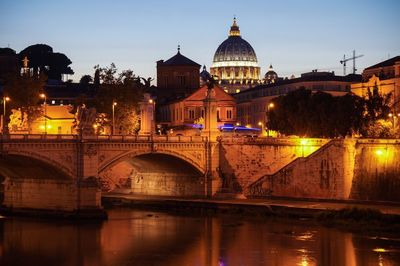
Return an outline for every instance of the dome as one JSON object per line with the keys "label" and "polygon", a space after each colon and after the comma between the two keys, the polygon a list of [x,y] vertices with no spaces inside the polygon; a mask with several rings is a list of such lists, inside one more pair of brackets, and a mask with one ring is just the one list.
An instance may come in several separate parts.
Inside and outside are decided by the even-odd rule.
{"label": "dome", "polygon": [[260,69],[258,65],[255,51],[249,43],[241,37],[239,27],[236,22],[236,18],[234,18],[233,23],[230,29],[228,38],[219,45],[214,55],[212,66],[210,69],[210,74],[215,77],[219,84],[229,93],[236,93],[241,90],[250,88],[252,86],[260,83]]}
{"label": "dome", "polygon": [[245,66],[258,66],[257,62],[257,58],[254,50],[250,44],[240,36],[240,32],[239,28],[236,23],[236,18],[234,21],[230,31],[228,39],[221,43],[217,49],[214,56],[213,63],[213,67],[242,65]]}
{"label": "dome", "polygon": [[278,75],[277,74],[273,69],[272,65],[270,65],[269,68],[264,77],[264,79],[267,84],[271,83],[275,83],[278,78]]}
{"label": "dome", "polygon": [[269,69],[266,73],[265,75],[265,79],[275,79],[279,76],[277,74],[273,69],[272,64],[271,66],[270,64]]}
{"label": "dome", "polygon": [[207,70],[205,65],[204,64],[202,71],[200,73],[200,86],[202,86],[209,80],[211,76],[209,72]]}

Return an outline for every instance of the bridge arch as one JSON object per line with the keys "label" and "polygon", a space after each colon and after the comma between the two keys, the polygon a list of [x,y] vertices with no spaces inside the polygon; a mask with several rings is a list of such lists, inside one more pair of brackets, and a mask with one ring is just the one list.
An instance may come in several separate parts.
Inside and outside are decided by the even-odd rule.
{"label": "bridge arch", "polygon": [[22,155],[16,155],[9,154],[0,156],[0,176],[3,178],[7,177],[12,178],[44,179],[61,179],[63,180],[70,179],[70,176],[53,165],[52,165],[47,162],[30,157]]}
{"label": "bridge arch", "polygon": [[27,158],[29,160],[31,159],[36,160],[48,166],[48,167],[58,169],[62,174],[67,176],[72,179],[76,177],[76,174],[73,168],[74,167],[68,167],[67,165],[71,166],[73,164],[71,156],[69,156],[67,160],[69,162],[63,161],[61,162],[49,156],[43,155],[43,153],[38,153],[30,151],[8,151],[6,156],[19,156]]}
{"label": "bridge arch", "polygon": [[175,153],[164,152],[154,152],[136,151],[125,153],[99,168],[99,176],[103,191],[112,191],[116,189],[124,189],[124,192],[131,192],[135,194],[158,196],[204,196],[204,170],[186,158],[184,159]]}
{"label": "bridge arch", "polygon": [[147,151],[129,151],[115,157],[109,161],[101,165],[100,166],[98,170],[99,173],[113,166],[130,158],[138,157],[139,156],[149,154],[159,154],[171,156],[181,160],[189,164],[193,167],[197,169],[200,173],[205,174],[206,170],[201,166],[197,163],[188,157],[176,152],[174,152],[167,150],[164,150],[155,152]]}

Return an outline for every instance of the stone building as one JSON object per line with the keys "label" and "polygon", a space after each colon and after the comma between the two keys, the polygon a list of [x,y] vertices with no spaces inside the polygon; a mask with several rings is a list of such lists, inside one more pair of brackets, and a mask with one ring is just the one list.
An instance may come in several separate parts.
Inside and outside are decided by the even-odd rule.
{"label": "stone building", "polygon": [[157,95],[159,99],[175,98],[184,97],[195,91],[195,90],[199,88],[200,74],[200,65],[180,53],[180,48],[178,45],[178,51],[176,55],[165,61],[161,60],[157,61]]}
{"label": "stone building", "polygon": [[[158,112],[157,123],[166,127],[171,128],[188,125],[192,125],[197,121],[203,121],[205,117],[205,106],[204,100],[206,99],[208,87],[205,85],[197,90],[186,98],[177,100],[158,106]],[[236,103],[234,98],[218,86],[214,86],[215,95],[212,96],[216,99],[217,109],[216,113],[219,126],[225,123],[234,123],[236,120]]]}
{"label": "stone building", "polygon": [[214,75],[221,87],[229,93],[235,93],[247,89],[260,83],[260,67],[259,67],[256,54],[252,46],[245,40],[241,36],[240,31],[235,18],[234,19],[233,24],[230,29],[228,38],[219,45],[214,55],[212,66],[210,70],[211,75]]}
{"label": "stone building", "polygon": [[351,92],[359,96],[364,97],[368,95],[368,91],[369,89],[372,93],[372,89],[376,87],[381,95],[385,95],[391,93],[393,98],[392,103],[392,111],[394,115],[393,117],[398,117],[400,112],[400,56],[397,56],[366,68],[362,74],[363,82],[356,83],[351,85]]}

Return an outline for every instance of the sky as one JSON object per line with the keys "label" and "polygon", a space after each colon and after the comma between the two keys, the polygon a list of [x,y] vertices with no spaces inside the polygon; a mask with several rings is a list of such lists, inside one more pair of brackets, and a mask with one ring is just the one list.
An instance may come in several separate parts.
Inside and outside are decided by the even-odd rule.
{"label": "sky", "polygon": [[[137,76],[156,78],[156,61],[161,59],[166,60],[176,54],[178,44],[182,54],[202,65],[211,66],[214,54],[219,44],[227,38],[234,14],[240,28],[242,37],[250,43],[255,51],[263,75],[271,63],[278,75],[284,77],[293,75],[298,76],[302,73],[317,69],[321,71],[333,71],[340,76],[344,73],[340,61],[345,53],[350,58],[353,50],[364,55],[355,62],[359,74],[364,68],[400,54],[400,1],[396,0],[306,0],[249,0],[245,1],[211,0],[194,1],[162,0],[131,1],[115,0],[71,0],[67,1],[45,0],[0,0],[0,47],[9,47],[18,52],[31,45],[41,43],[50,45],[54,51],[66,54],[73,62],[71,66],[75,73],[71,78],[75,81],[79,81],[82,75],[94,73],[93,67],[98,64],[103,67],[115,63],[119,71],[132,69]],[[347,72],[351,71],[353,62],[349,62]]]}

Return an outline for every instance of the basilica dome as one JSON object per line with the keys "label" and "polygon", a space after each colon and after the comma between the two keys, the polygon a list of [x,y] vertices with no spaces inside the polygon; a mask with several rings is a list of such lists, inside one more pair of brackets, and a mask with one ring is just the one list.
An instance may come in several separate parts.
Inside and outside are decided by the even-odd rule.
{"label": "basilica dome", "polygon": [[228,38],[219,45],[214,55],[212,67],[210,69],[211,74],[230,92],[237,92],[239,87],[244,88],[260,82],[260,68],[259,68],[255,51],[249,43],[241,37],[240,31],[235,18],[230,29]]}
{"label": "basilica dome", "polygon": [[228,66],[230,62],[235,62],[237,65],[239,62],[243,63],[247,63],[251,65],[257,66],[257,58],[253,48],[248,42],[239,36],[231,36],[223,42],[220,45],[215,53],[213,61],[215,66]]}

